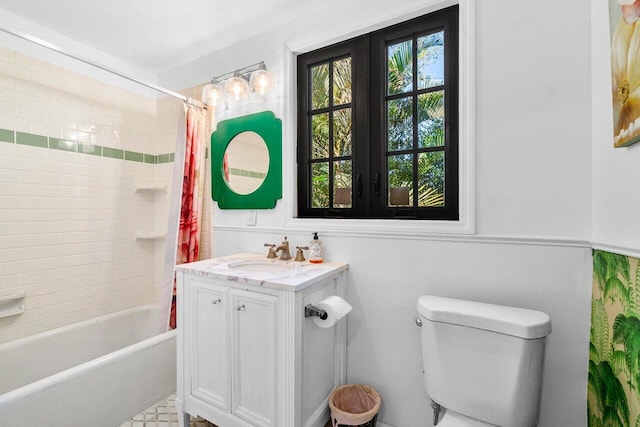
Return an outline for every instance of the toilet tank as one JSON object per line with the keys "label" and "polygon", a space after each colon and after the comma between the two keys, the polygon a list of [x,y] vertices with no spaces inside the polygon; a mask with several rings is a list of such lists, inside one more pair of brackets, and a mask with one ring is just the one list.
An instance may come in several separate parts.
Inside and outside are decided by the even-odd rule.
{"label": "toilet tank", "polygon": [[427,295],[418,298],[418,309],[422,322],[421,334],[425,389],[430,398],[442,406],[463,415],[499,426],[518,427],[530,427],[538,425],[546,337],[551,331],[550,317],[546,314],[538,311]]}

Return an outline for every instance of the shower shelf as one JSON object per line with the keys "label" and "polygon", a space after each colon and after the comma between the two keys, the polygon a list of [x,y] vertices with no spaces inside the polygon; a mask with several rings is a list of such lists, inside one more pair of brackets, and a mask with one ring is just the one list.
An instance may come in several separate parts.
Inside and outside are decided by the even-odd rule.
{"label": "shower shelf", "polygon": [[149,240],[162,239],[166,236],[164,232],[152,231],[139,231],[134,234],[135,240]]}
{"label": "shower shelf", "polygon": [[167,185],[165,184],[141,184],[136,186],[135,191],[136,193],[151,192],[166,192],[167,190]]}
{"label": "shower shelf", "polygon": [[25,291],[15,291],[10,293],[4,294],[0,294],[0,317],[6,317],[20,314],[24,312],[24,306],[23,302],[25,295]]}
{"label": "shower shelf", "polygon": [[[158,183],[138,183],[135,187],[135,193],[163,193],[167,191],[167,185]],[[142,230],[134,233],[135,240],[152,240],[163,239],[166,233],[157,231],[149,230]]]}

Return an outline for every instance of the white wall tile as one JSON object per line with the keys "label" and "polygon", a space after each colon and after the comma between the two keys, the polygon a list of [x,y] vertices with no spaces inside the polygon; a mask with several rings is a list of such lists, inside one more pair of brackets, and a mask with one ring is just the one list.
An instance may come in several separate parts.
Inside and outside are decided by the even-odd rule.
{"label": "white wall tile", "polygon": [[21,118],[27,120],[45,123],[47,122],[48,114],[46,110],[37,107],[33,107],[17,106],[16,111],[16,117]]}
{"label": "white wall tile", "polygon": [[46,89],[41,86],[28,81],[17,79],[15,86],[16,94],[19,101],[17,102],[30,106],[35,106],[44,103],[48,97],[48,93]]}
{"label": "white wall tile", "polygon": [[[155,301],[154,286],[157,250],[133,239],[134,233],[155,217],[156,201],[135,192],[135,182],[153,180],[156,165],[3,142],[0,146],[0,270],[0,290],[26,286],[25,313],[8,320],[0,319],[0,342],[6,341],[115,311]],[[0,128],[149,154],[156,153],[156,101],[100,82],[0,47]]]}
{"label": "white wall tile", "polygon": [[43,72],[47,72],[48,68],[48,64],[45,62],[19,52],[14,52],[14,62],[16,66],[25,68],[30,70]]}
{"label": "white wall tile", "polygon": [[16,66],[15,62],[4,62],[0,61],[0,74],[24,80],[24,81],[28,81],[31,75],[30,71],[23,67]]}
{"label": "white wall tile", "polygon": [[15,61],[15,54],[13,50],[2,47],[0,47],[0,62],[5,62],[14,63]]}
{"label": "white wall tile", "polygon": [[0,128],[12,130],[22,132],[27,132],[27,133],[31,131],[31,125],[29,121],[23,119],[19,119],[14,117],[0,116]]}
{"label": "white wall tile", "polygon": [[5,88],[11,90],[15,90],[15,78],[8,76],[0,74],[0,88]]}
{"label": "white wall tile", "polygon": [[15,104],[6,102],[0,102],[0,115],[6,116],[9,117],[15,117],[16,115],[17,109]]}

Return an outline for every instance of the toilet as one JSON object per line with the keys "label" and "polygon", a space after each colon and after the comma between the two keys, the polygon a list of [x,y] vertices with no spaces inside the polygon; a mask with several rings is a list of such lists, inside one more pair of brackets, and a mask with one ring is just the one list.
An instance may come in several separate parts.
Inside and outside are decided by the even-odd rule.
{"label": "toilet", "polygon": [[535,427],[538,423],[546,338],[551,332],[551,323],[548,315],[539,311],[426,295],[419,297],[417,307],[419,315],[416,321],[421,328],[421,338],[425,388],[434,408],[434,423],[439,427]]}

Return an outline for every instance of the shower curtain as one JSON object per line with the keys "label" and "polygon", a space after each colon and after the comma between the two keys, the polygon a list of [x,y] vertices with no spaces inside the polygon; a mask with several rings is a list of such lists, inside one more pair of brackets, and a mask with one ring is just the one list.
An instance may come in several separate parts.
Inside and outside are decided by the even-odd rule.
{"label": "shower curtain", "polygon": [[[202,109],[185,105],[185,111],[184,148],[180,210],[180,215],[175,255],[175,264],[179,264],[197,261],[199,257],[202,211],[204,191],[205,145],[203,140],[205,119]],[[169,319],[169,328],[174,329],[176,325],[176,291],[174,277],[172,270],[170,285],[173,289]],[[174,161],[178,162],[180,156],[176,156]],[[172,244],[168,240],[167,245]],[[174,185],[174,190],[178,186]]]}

